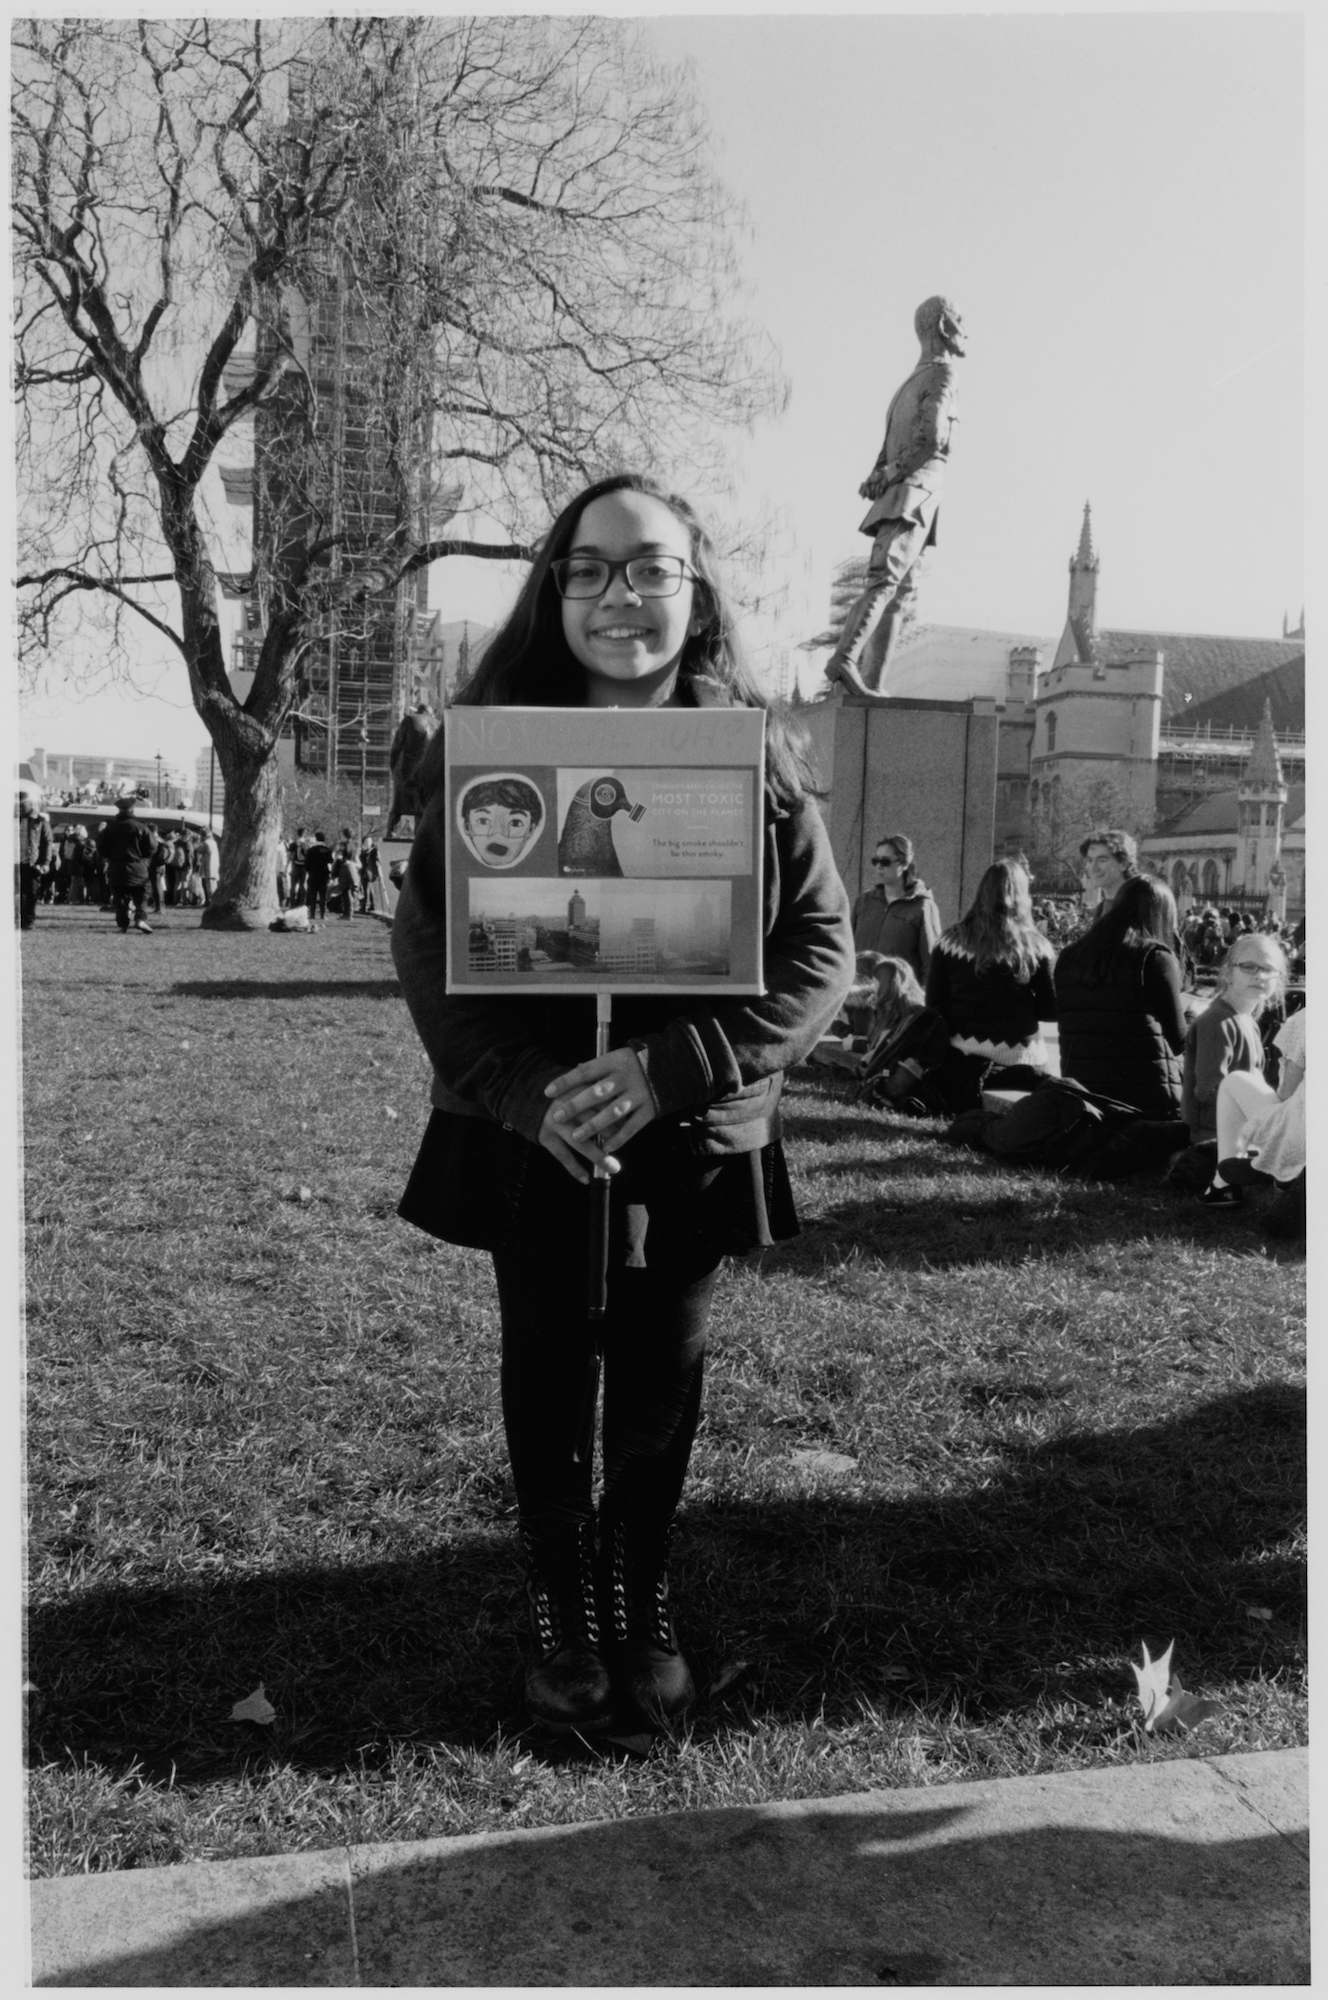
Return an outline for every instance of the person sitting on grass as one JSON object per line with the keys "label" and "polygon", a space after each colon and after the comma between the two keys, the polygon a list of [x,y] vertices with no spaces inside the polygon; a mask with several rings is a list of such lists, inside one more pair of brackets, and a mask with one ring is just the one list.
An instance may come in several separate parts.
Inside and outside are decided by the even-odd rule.
{"label": "person sitting on grass", "polygon": [[1227,953],[1219,973],[1215,997],[1188,1028],[1183,1052],[1182,1115],[1189,1128],[1190,1148],[1173,1166],[1171,1179],[1199,1191],[1208,1187],[1217,1164],[1217,1103],[1220,1084],[1232,1073],[1262,1074],[1265,1066],[1264,1048],[1258,1025],[1261,1016],[1281,1001],[1287,981],[1287,962],[1281,947],[1269,936],[1238,937]]}
{"label": "person sitting on grass", "polygon": [[926,1005],[924,992],[911,966],[900,958],[886,955],[877,967],[878,1001],[868,1045],[863,1057],[860,1093],[866,1100],[912,1116],[942,1115],[944,1103],[928,1089],[929,1075],[944,1063],[949,1053],[949,1030],[943,1018]]}
{"label": "person sitting on grass", "polygon": [[866,1051],[873,1038],[881,997],[878,973],[882,966],[893,963],[878,951],[859,951],[856,955],[854,984],[849,991],[827,1037],[813,1050],[808,1060],[815,1066],[843,1070],[857,1077],[862,1071]]}
{"label": "person sitting on grass", "polygon": [[[1235,1207],[1243,1201],[1243,1184],[1276,1183],[1284,1197],[1264,1222],[1278,1234],[1282,1225],[1303,1227],[1306,1159],[1305,1072],[1306,1010],[1302,1009],[1288,1017],[1274,1037],[1281,1056],[1281,1077],[1276,1092],[1259,1072],[1235,1072],[1224,1078],[1217,1093],[1216,1114],[1218,1168],[1201,1199],[1211,1207]],[[1234,948],[1241,953],[1252,948],[1253,939],[1241,935]]]}
{"label": "person sitting on grass", "polygon": [[933,951],[926,987],[926,1003],[947,1022],[950,1046],[945,1063],[930,1076],[930,1088],[955,1115],[978,1106],[986,1083],[1009,1089],[1030,1089],[1048,1069],[1049,1055],[1039,1024],[1056,1018],[1052,947],[1034,925],[1028,873],[1017,861],[1000,860],[986,869],[969,912],[941,935]]}
{"label": "person sitting on grass", "polygon": [[1149,1120],[1180,1120],[1181,1078],[1180,1057],[1188,1027],[1181,996],[1180,969],[1172,946],[1176,928],[1176,906],[1167,885],[1148,876],[1133,876],[1115,894],[1112,904],[1083,936],[1061,950],[1054,972],[1062,1075],[1097,1093],[1133,1107]]}

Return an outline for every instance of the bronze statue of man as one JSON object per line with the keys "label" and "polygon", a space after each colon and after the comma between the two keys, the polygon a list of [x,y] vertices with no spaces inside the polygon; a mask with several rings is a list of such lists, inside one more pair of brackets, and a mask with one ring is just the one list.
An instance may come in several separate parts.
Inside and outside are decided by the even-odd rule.
{"label": "bronze statue of man", "polygon": [[859,528],[873,538],[866,587],[851,608],[826,667],[827,681],[840,682],[860,697],[885,698],[886,669],[907,608],[916,592],[915,569],[924,550],[935,543],[939,496],[957,416],[956,368],[966,351],[967,334],[955,306],[942,296],[933,296],[918,307],[913,323],[921,348],[918,363],[890,402],[881,452],[859,494],[872,503]]}

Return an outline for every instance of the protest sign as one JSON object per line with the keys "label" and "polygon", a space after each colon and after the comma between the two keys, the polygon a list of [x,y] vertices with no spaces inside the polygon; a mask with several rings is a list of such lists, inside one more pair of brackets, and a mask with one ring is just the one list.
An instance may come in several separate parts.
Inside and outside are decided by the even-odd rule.
{"label": "protest sign", "polygon": [[764,712],[745,708],[621,710],[456,707],[448,710],[445,727],[448,858],[448,992],[539,993],[578,991],[760,994],[761,977]]}

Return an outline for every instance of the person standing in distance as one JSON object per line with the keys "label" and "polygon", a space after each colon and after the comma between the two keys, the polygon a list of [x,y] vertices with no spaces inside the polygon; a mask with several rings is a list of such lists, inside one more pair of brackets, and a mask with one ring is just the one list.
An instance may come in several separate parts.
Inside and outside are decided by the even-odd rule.
{"label": "person standing in distance", "polygon": [[144,905],[149,885],[150,870],[158,848],[157,837],[151,829],[136,818],[137,798],[130,794],[117,799],[117,819],[107,824],[99,839],[99,849],[105,861],[118,929],[126,935],[131,927],[144,934],[151,934],[151,928],[145,920]]}
{"label": "person standing in distance", "polygon": [[938,908],[929,888],[918,878],[911,839],[901,833],[883,834],[875,844],[871,862],[876,882],[855,901],[852,914],[855,949],[903,959],[924,988],[928,977],[932,951],[943,929]]}
{"label": "person standing in distance", "polygon": [[21,929],[34,928],[36,907],[44,872],[50,864],[52,852],[52,836],[49,818],[42,812],[39,799],[31,793],[24,793],[20,799],[17,850],[18,885]]}

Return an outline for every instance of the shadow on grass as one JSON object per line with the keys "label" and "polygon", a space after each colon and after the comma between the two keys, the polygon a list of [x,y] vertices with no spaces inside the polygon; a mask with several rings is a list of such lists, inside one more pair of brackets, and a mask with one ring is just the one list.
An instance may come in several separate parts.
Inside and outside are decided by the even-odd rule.
{"label": "shadow on grass", "polygon": [[[1303,1576],[1296,1549],[1303,1516],[1305,1399],[1297,1388],[1266,1386],[1233,1391],[1149,1428],[1063,1435],[1034,1446],[1007,1445],[1002,1475],[961,1494],[891,1498],[823,1485],[780,1499],[726,1497],[684,1508],[675,1568],[683,1636],[703,1689],[737,1659],[751,1665],[696,1721],[710,1735],[739,1722],[859,1719],[862,1703],[936,1707],[973,1725],[1058,1710],[1077,1749],[1116,1738],[1133,1688],[1126,1661],[1144,1639],[1156,1657],[1172,1639],[1188,1685],[1207,1691],[1298,1669],[1303,1639]],[[347,1569],[194,1579],[169,1588],[90,1590],[30,1612],[28,1674],[37,1691],[30,1738],[33,1758],[198,1782],[270,1763],[326,1771],[378,1762],[402,1741],[481,1745],[522,1728],[520,1635],[524,1607],[512,1536],[461,1522],[437,1556]],[[230,1720],[231,1707],[262,1682],[279,1715],[271,1729]]]}
{"label": "shadow on grass", "polygon": [[[983,1160],[980,1156],[959,1154],[955,1170],[982,1177],[959,1195],[948,1192],[941,1198],[911,1196],[900,1183],[942,1171],[933,1155],[907,1156],[881,1164],[874,1196],[803,1209],[801,1235],[762,1252],[761,1269],[765,1277],[836,1269],[849,1257],[867,1256],[896,1267],[931,1271],[977,1264],[1021,1265],[1053,1253],[1058,1257],[1098,1247],[1116,1249],[1135,1239],[1257,1256],[1263,1253],[1260,1222],[1273,1197],[1249,1200],[1241,1210],[1206,1211],[1191,1196],[1146,1176],[1125,1183],[1101,1184]],[[812,1185],[864,1171],[862,1167],[812,1171]],[[1304,1260],[1302,1242],[1268,1249],[1282,1261]]]}
{"label": "shadow on grass", "polygon": [[208,999],[252,1000],[257,999],[293,1000],[321,997],[400,999],[400,988],[396,979],[368,978],[361,980],[300,978],[274,981],[243,979],[178,981],[169,990],[179,996]]}

